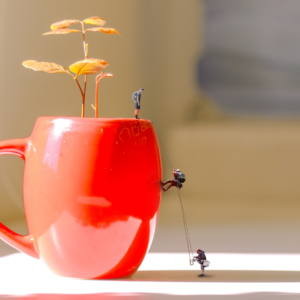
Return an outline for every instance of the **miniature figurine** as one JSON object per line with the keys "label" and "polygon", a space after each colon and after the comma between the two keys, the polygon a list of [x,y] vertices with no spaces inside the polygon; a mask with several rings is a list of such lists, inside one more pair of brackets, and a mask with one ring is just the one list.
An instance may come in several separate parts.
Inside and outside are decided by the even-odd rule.
{"label": "miniature figurine", "polygon": [[198,249],[197,252],[198,256],[194,256],[193,261],[197,261],[201,266],[201,275],[198,276],[204,276],[204,268],[209,266],[210,262],[206,260],[206,256],[204,251],[200,249]]}
{"label": "miniature figurine", "polygon": [[[175,172],[173,168],[172,174],[173,172],[174,178],[175,179],[170,179],[163,183],[164,182],[161,182],[162,188],[165,192],[173,186],[177,187],[177,188],[181,189],[183,185],[181,184],[184,183],[186,180],[185,175],[179,171],[181,170],[179,169],[178,168]],[[163,186],[167,185],[165,184],[171,184],[164,188]]]}
{"label": "miniature figurine", "polygon": [[139,91],[134,92],[132,95],[133,102],[134,100],[135,102],[135,119],[139,119],[138,115],[140,108],[141,93],[145,90],[142,88],[140,88]]}

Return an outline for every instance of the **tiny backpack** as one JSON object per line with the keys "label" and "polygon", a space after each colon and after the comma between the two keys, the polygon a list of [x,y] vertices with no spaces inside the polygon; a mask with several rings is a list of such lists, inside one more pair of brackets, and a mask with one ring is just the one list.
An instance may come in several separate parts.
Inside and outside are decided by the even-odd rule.
{"label": "tiny backpack", "polygon": [[182,183],[184,183],[186,180],[185,175],[182,173],[179,174],[181,175],[178,175],[177,179]]}
{"label": "tiny backpack", "polygon": [[132,100],[135,101],[136,101],[137,96],[135,91],[132,95]]}

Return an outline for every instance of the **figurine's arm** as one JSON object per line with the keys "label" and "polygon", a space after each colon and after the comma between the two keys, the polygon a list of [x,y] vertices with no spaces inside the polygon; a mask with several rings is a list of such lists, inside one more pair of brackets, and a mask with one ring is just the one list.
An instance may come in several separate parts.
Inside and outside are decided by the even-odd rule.
{"label": "figurine's arm", "polygon": [[179,173],[173,170],[172,172],[175,179],[179,176]]}
{"label": "figurine's arm", "polygon": [[137,95],[137,98],[138,106],[140,106],[140,95]]}
{"label": "figurine's arm", "polygon": [[193,261],[198,261],[196,262],[200,263],[199,257],[198,256],[194,256],[193,259]]}

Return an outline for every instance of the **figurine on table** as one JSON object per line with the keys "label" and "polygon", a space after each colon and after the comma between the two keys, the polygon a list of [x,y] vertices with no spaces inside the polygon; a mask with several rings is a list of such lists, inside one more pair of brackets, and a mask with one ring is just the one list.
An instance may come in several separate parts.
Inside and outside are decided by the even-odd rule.
{"label": "figurine on table", "polygon": [[201,268],[201,275],[198,276],[204,276],[204,268],[209,266],[210,263],[207,259],[206,261],[206,256],[204,251],[200,249],[198,249],[197,252],[198,256],[194,256],[193,261],[197,261],[200,264]]}
{"label": "figurine on table", "polygon": [[[172,186],[176,187],[180,189],[183,185],[182,185],[186,180],[185,175],[179,171],[181,170],[179,169],[178,168],[175,172],[173,168],[172,174],[173,172],[174,178],[175,179],[170,179],[163,183],[163,182],[161,183],[162,187],[163,190],[166,191],[172,187]],[[166,185],[169,184],[166,188],[163,187]]]}
{"label": "figurine on table", "polygon": [[139,91],[134,92],[132,95],[133,102],[134,100],[135,102],[135,119],[139,119],[138,115],[140,108],[141,93],[145,90],[142,88],[140,88]]}

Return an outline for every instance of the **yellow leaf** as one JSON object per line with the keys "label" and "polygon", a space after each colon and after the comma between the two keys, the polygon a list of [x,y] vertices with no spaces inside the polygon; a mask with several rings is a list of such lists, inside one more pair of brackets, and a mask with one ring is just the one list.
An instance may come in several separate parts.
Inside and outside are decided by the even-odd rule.
{"label": "yellow leaf", "polygon": [[51,24],[50,28],[51,30],[64,29],[69,27],[69,26],[82,22],[79,20],[65,20],[61,21]]}
{"label": "yellow leaf", "polygon": [[97,31],[102,32],[108,34],[117,34],[121,35],[120,32],[119,33],[116,29],[112,28],[97,27],[95,28],[91,28],[84,30],[87,31]]}
{"label": "yellow leaf", "polygon": [[78,61],[73,64],[69,66],[70,71],[71,71],[76,74],[76,78],[79,75],[87,75],[94,74],[107,67],[108,65],[108,63],[106,61],[98,59],[97,59],[90,58],[79,61]]}
{"label": "yellow leaf", "polygon": [[84,20],[82,21],[86,24],[101,26],[104,26],[106,22],[104,19],[100,18],[95,16],[96,17],[91,17]]}
{"label": "yellow leaf", "polygon": [[68,74],[72,76],[72,74],[66,69],[60,65],[59,65],[55,63],[43,62],[39,62],[35,60],[27,60],[22,63],[23,66],[27,68],[31,69],[35,71],[43,71],[47,73],[64,73]]}
{"label": "yellow leaf", "polygon": [[49,32],[44,33],[43,35],[59,34],[65,34],[78,32],[82,33],[82,31],[73,29],[56,29],[58,30],[54,30]]}

